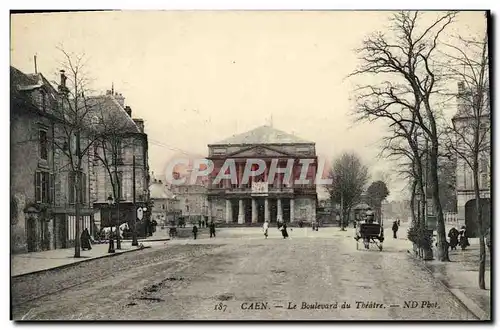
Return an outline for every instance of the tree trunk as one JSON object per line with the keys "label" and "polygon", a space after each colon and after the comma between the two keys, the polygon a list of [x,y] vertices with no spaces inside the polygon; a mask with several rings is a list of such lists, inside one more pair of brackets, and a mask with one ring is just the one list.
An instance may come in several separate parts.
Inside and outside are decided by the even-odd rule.
{"label": "tree trunk", "polygon": [[75,185],[74,189],[75,193],[75,247],[74,257],[79,259],[80,255],[80,201],[81,187],[80,172],[80,168],[79,168],[74,172],[75,178]]}
{"label": "tree trunk", "polygon": [[432,143],[429,157],[430,163],[430,182],[432,190],[432,198],[436,215],[437,221],[437,245],[439,256],[439,261],[450,261],[448,253],[448,249],[445,230],[444,219],[442,208],[439,197],[438,174],[438,143],[437,138],[432,140]]}
{"label": "tree trunk", "polygon": [[410,203],[410,207],[412,218],[412,227],[415,227],[415,225],[417,222],[415,211],[415,199],[417,184],[417,180],[413,180],[412,185],[411,196]]}
{"label": "tree trunk", "polygon": [[475,204],[479,234],[480,255],[479,262],[479,288],[485,290],[485,263],[486,255],[485,246],[484,233],[482,219],[482,209],[480,201],[479,181],[478,174],[478,161],[476,157],[473,162],[473,176],[474,186],[475,200]]}

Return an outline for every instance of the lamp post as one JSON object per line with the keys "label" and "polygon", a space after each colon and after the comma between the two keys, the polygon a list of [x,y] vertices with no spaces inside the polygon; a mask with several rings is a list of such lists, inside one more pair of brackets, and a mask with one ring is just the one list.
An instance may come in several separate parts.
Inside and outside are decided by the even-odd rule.
{"label": "lamp post", "polygon": [[111,208],[113,204],[113,199],[111,195],[108,196],[107,201],[109,209],[110,230],[109,239],[109,244],[108,253],[115,253],[114,245],[114,241],[112,235],[113,233],[112,228],[113,230],[112,219],[112,215]]}

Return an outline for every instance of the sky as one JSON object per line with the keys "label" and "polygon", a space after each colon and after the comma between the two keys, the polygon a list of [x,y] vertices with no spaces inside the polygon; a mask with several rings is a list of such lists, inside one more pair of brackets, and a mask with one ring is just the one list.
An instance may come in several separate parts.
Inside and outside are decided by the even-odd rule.
{"label": "sky", "polygon": [[[93,80],[93,89],[104,92],[113,85],[115,91],[124,94],[126,104],[132,108],[133,117],[144,119],[149,141],[149,164],[152,171],[161,173],[169,160],[185,153],[207,156],[207,145],[266,124],[316,143],[316,150],[320,159],[329,161],[344,151],[353,151],[359,154],[370,170],[373,180],[389,175],[390,200],[404,197],[404,183],[394,175],[394,163],[377,157],[385,128],[383,123],[354,123],[351,114],[353,81],[346,78],[359,64],[355,50],[367,35],[378,30],[386,31],[390,12],[375,11],[126,11],[125,12],[25,14],[11,15],[11,65],[26,73],[34,72],[33,55],[37,54],[37,69],[50,80],[56,80],[62,57],[58,46],[73,54],[85,53],[87,75]],[[485,20],[482,12],[461,12],[448,34],[475,34],[483,32]]]}

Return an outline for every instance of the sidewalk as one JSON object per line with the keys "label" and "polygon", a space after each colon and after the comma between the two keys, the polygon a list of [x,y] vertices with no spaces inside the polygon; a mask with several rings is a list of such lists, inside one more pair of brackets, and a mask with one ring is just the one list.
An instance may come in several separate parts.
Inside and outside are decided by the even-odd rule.
{"label": "sidewalk", "polygon": [[437,279],[441,281],[463,304],[481,320],[491,320],[491,268],[490,255],[487,249],[486,254],[486,267],[485,276],[486,290],[482,290],[478,288],[479,248],[478,240],[470,239],[470,245],[465,251],[455,250],[449,252],[451,262],[442,262],[435,260],[423,262],[424,267]]}
{"label": "sidewalk", "polygon": [[[113,254],[108,253],[108,249],[109,245],[105,243],[101,244],[94,244],[91,251],[81,251],[81,258],[74,258],[74,248],[60,249],[11,255],[11,277],[28,274],[29,273],[38,272],[50,269],[63,267],[78,263],[100,258],[131,252],[139,250],[139,247],[133,247],[130,242],[122,242],[121,246],[122,250],[118,250]],[[148,242],[147,246],[143,248],[149,248],[152,244],[156,245],[164,243],[156,242],[152,243]]]}

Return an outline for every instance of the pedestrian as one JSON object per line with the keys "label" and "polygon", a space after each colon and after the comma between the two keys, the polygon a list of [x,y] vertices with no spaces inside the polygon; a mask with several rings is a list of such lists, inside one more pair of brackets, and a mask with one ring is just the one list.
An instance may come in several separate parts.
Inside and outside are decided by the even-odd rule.
{"label": "pedestrian", "polygon": [[269,224],[268,221],[265,221],[263,225],[263,229],[265,238],[267,239],[268,235]]}
{"label": "pedestrian", "polygon": [[198,222],[199,229],[200,228],[202,228],[202,222],[201,218]]}
{"label": "pedestrian", "polygon": [[281,227],[280,228],[281,233],[282,231],[282,235],[284,239],[288,238],[287,228],[286,223],[283,223]]}
{"label": "pedestrian", "polygon": [[457,247],[459,242],[458,238],[459,236],[459,231],[454,227],[452,228],[451,228],[448,234],[448,236],[450,240],[449,245],[451,250],[456,250]]}
{"label": "pedestrian", "polygon": [[459,243],[463,251],[466,247],[470,246],[470,244],[468,240],[468,236],[467,234],[466,227],[464,226],[462,226],[460,231],[459,234],[460,235],[459,239]]}
{"label": "pedestrian", "polygon": [[397,239],[397,232],[399,227],[397,221],[394,221],[393,224],[392,228],[393,234],[393,238],[396,239]]}
{"label": "pedestrian", "polygon": [[197,237],[197,235],[198,229],[196,225],[194,225],[192,230],[195,241]]}
{"label": "pedestrian", "polygon": [[85,249],[91,250],[90,237],[90,235],[87,228],[85,228],[81,235],[80,240],[82,250],[87,250]]}
{"label": "pedestrian", "polygon": [[212,221],[210,224],[210,238],[212,238],[212,235],[215,239],[215,223]]}

